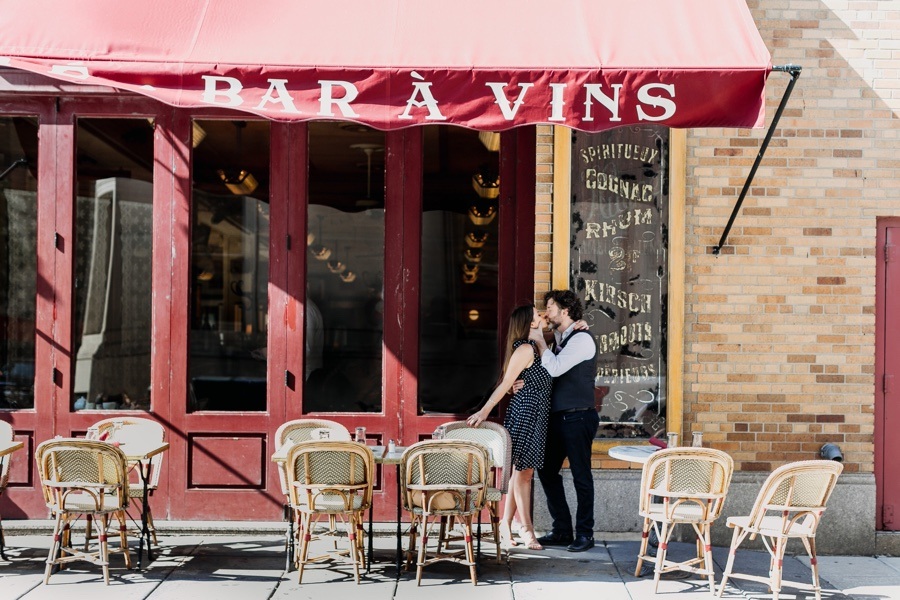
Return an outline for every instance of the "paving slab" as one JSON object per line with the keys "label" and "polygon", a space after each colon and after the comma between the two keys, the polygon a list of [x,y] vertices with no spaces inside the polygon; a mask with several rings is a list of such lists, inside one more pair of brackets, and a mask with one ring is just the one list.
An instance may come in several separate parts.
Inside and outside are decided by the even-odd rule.
{"label": "paving slab", "polygon": [[[396,539],[391,535],[376,536],[374,560],[370,572],[356,585],[351,565],[338,556],[306,566],[302,585],[295,569],[285,573],[284,539],[281,533],[249,531],[230,534],[206,533],[162,536],[153,561],[141,569],[126,570],[121,556],[113,555],[110,586],[103,585],[101,569],[87,563],[76,563],[52,576],[50,585],[42,584],[49,534],[7,535],[7,561],[0,563],[0,600],[201,600],[341,600],[348,597],[375,600],[574,600],[591,597],[606,600],[710,600],[708,580],[693,574],[676,573],[662,576],[657,595],[654,591],[651,562],[640,577],[633,576],[639,544],[636,536],[619,536],[605,541],[598,539],[596,548],[584,553],[569,553],[557,547],[534,552],[520,547],[510,548],[497,563],[492,548],[485,548],[479,568],[479,584],[472,586],[466,565],[439,562],[424,569],[421,585],[416,584],[415,570],[395,572]],[[900,600],[900,557],[823,556],[819,560],[824,600]],[[764,583],[731,580],[722,597],[728,599],[761,600],[772,597]],[[756,550],[740,550],[736,562],[739,570],[762,575],[768,571],[769,553]],[[810,581],[808,558],[791,556],[785,558],[785,578],[806,583]],[[670,558],[683,559],[693,555],[694,544],[675,542],[669,546]],[[717,547],[713,550],[717,587],[727,558],[727,548]],[[812,592],[784,588],[781,600],[813,600]],[[314,541],[313,553],[327,553],[328,540]]]}

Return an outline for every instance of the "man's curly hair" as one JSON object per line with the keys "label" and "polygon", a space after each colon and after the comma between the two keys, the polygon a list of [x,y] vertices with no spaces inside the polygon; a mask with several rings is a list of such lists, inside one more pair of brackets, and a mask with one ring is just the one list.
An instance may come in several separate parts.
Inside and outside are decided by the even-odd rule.
{"label": "man's curly hair", "polygon": [[545,305],[551,298],[561,311],[564,309],[568,310],[568,316],[574,321],[578,321],[582,319],[583,315],[583,305],[579,297],[573,292],[569,290],[551,290],[544,295],[544,299]]}

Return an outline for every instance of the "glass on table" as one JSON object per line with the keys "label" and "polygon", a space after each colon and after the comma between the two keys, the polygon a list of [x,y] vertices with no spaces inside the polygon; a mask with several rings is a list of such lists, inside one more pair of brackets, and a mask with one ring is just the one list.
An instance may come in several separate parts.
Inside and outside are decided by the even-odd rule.
{"label": "glass on table", "polygon": [[366,444],[366,427],[356,427],[355,429],[354,440],[359,443]]}
{"label": "glass on table", "polygon": [[679,440],[679,436],[677,432],[668,432],[667,435],[667,447],[670,448],[678,447]]}
{"label": "glass on table", "polygon": [[703,433],[700,431],[696,431],[692,433],[692,447],[702,447],[703,443],[702,439]]}
{"label": "glass on table", "polygon": [[440,440],[445,438],[446,434],[446,426],[442,425],[438,425],[435,429],[432,434],[432,439]]}
{"label": "glass on table", "polygon": [[87,430],[85,438],[89,440],[98,440],[100,435],[99,430],[97,426],[90,426]]}

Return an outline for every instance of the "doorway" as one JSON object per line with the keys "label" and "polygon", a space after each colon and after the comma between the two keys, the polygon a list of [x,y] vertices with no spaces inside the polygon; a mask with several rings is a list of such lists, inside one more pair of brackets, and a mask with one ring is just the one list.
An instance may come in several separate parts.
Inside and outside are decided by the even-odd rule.
{"label": "doorway", "polygon": [[900,428],[900,394],[898,376],[900,372],[900,316],[900,218],[879,218],[877,232],[876,319],[875,416],[876,524],[877,530],[900,531],[900,464],[895,458],[900,455],[900,436],[896,435]]}

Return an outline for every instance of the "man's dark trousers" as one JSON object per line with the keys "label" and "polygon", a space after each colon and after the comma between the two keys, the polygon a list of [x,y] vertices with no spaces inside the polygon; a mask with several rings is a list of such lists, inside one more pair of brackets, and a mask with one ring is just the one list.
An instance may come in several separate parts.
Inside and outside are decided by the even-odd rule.
{"label": "man's dark trousers", "polygon": [[575,534],[593,537],[594,523],[594,490],[591,466],[591,446],[599,424],[597,411],[591,408],[572,412],[561,411],[550,415],[545,451],[544,467],[538,470],[538,475],[547,498],[548,509],[553,520],[552,532],[567,536],[572,535],[572,517],[566,500],[561,471],[564,460],[568,458],[577,499]]}

